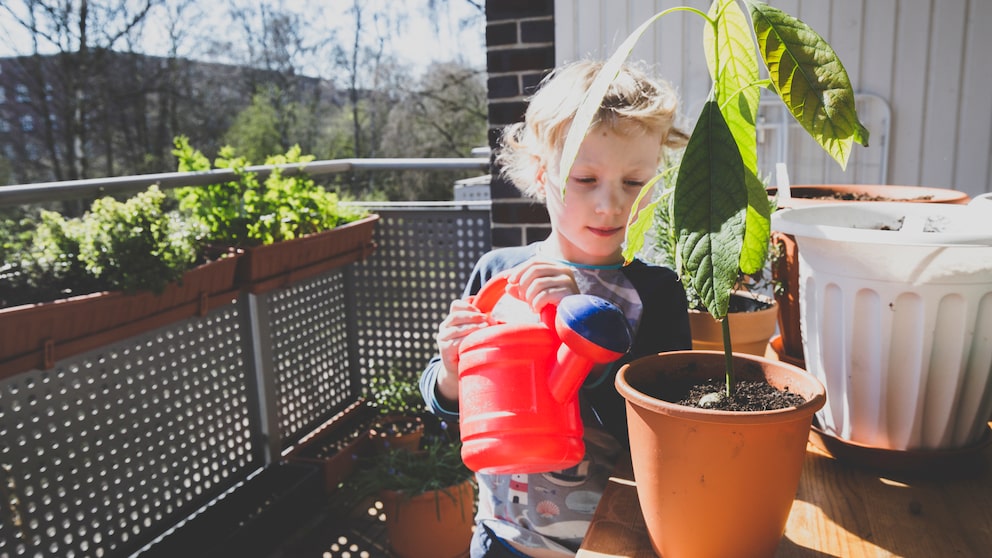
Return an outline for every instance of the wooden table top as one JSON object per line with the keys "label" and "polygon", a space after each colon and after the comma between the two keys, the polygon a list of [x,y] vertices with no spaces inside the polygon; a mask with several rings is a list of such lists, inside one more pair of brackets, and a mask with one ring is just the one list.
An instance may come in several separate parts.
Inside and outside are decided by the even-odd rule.
{"label": "wooden table top", "polygon": [[[915,558],[992,556],[992,447],[988,444],[949,467],[921,466],[900,472],[886,471],[855,462],[836,451],[840,459],[834,457],[822,442],[808,444],[802,475],[784,536],[775,557],[839,557],[848,558],[897,556]],[[618,467],[597,508],[588,533],[578,554],[577,558],[654,558],[637,498],[629,456]]]}

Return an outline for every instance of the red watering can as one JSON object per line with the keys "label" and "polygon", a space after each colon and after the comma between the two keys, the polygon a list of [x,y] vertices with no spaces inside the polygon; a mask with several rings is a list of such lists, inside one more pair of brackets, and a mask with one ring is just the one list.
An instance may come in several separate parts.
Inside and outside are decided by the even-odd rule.
{"label": "red watering can", "polygon": [[[579,411],[578,390],[595,364],[612,362],[627,352],[631,344],[631,333],[626,318],[616,305],[600,297],[579,294],[564,297],[556,307],[550,304],[541,311],[541,323],[499,323],[467,335],[459,349],[459,397],[462,458],[467,467],[478,472],[528,474],[565,469],[578,464],[584,456],[583,428]],[[489,313],[505,292],[507,281],[504,275],[496,275],[471,300],[480,311]]]}

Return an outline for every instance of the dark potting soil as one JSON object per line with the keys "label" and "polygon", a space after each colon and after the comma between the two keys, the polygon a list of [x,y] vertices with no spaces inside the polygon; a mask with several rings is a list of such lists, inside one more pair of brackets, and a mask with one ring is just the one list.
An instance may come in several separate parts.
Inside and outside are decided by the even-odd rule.
{"label": "dark potting soil", "polygon": [[712,379],[702,383],[682,387],[682,396],[676,396],[671,399],[665,397],[661,398],[670,401],[676,398],[679,405],[716,410],[737,411],[760,411],[782,409],[793,407],[797,407],[805,402],[805,398],[795,393],[787,391],[780,391],[763,381],[747,380],[738,380],[735,384],[735,391],[732,398],[721,397],[711,404],[700,405],[700,399],[710,394],[716,393],[723,394],[725,390],[725,382],[721,379]]}
{"label": "dark potting soil", "polygon": [[822,190],[812,189],[809,193],[797,192],[792,194],[792,197],[807,199],[832,200],[853,201],[925,201],[933,199],[933,195],[927,195],[910,198],[895,198],[884,196],[873,195],[865,193],[841,192],[837,192],[822,194]]}

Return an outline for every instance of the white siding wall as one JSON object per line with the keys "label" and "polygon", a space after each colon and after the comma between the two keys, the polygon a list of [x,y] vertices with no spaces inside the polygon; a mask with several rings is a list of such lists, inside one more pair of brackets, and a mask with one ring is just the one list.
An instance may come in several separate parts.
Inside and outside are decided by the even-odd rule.
{"label": "white siding wall", "polygon": [[[771,4],[801,18],[829,41],[844,62],[856,92],[875,95],[887,102],[891,120],[882,105],[858,106],[863,120],[872,133],[870,149],[857,148],[846,173],[818,152],[818,148],[797,128],[790,127],[786,162],[793,183],[881,182],[880,170],[886,170],[885,183],[953,188],[974,195],[992,191],[992,37],[992,0],[770,0]],[[688,5],[706,11],[710,0],[555,0],[557,63],[588,57],[605,58],[643,20],[671,6]],[[642,38],[631,57],[651,63],[656,71],[678,88],[687,118],[695,119],[710,87],[701,45],[702,21],[697,15],[683,12],[664,16]],[[784,130],[775,127],[766,136],[761,157],[766,171],[774,166],[774,142],[782,139]],[[769,107],[766,117],[774,121],[777,109]]]}

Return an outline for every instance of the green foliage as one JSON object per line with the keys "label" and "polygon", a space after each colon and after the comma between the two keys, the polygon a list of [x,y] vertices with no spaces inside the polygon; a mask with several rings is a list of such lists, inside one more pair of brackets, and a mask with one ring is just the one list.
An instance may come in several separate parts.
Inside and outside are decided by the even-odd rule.
{"label": "green foliage", "polygon": [[261,93],[256,93],[252,98],[252,103],[238,114],[231,126],[224,136],[224,141],[229,145],[233,146],[249,160],[261,160],[267,154],[282,151],[281,136],[279,129],[279,114],[267,96]]}
{"label": "green foliage", "polygon": [[20,242],[4,241],[8,251],[6,272],[0,276],[0,286],[5,293],[1,301],[5,306],[50,300],[80,294],[109,290],[161,292],[169,282],[177,281],[199,261],[204,228],[174,210],[167,210],[166,197],[155,185],[123,202],[108,196],[94,201],[89,210],[79,218],[67,218],[57,212],[42,210],[30,230],[19,233]]}
{"label": "green foliage", "polygon": [[[671,207],[679,272],[688,290],[694,290],[715,319],[723,322],[727,369],[728,396],[732,391],[733,377],[729,328],[726,321],[730,297],[741,276],[762,271],[768,256],[771,211],[761,182],[756,175],[757,162],[755,117],[760,86],[769,87],[823,149],[845,168],[854,140],[867,146],[868,132],[860,123],[855,110],[853,90],[845,69],[828,43],[804,23],[782,11],[755,0],[741,0],[749,10],[751,27],[736,0],[714,0],[707,14],[684,5],[657,13],[632,32],[605,64],[576,115],[566,140],[561,162],[561,177],[566,177],[606,90],[642,34],[662,16],[682,10],[701,16],[705,21],[703,45],[714,88],[696,123],[680,164]],[[657,205],[650,205],[645,218],[635,217],[629,230],[625,258],[630,259],[643,242],[629,238],[652,229],[645,222],[657,215]],[[755,43],[770,77],[765,81],[758,80]]]}
{"label": "green foliage", "polygon": [[403,377],[392,371],[384,376],[375,376],[371,378],[366,395],[382,415],[400,414],[421,416],[426,412],[425,402],[419,388],[418,378],[412,377]]}
{"label": "green foliage", "polygon": [[[209,241],[216,244],[240,247],[270,244],[333,228],[362,217],[367,213],[362,210],[341,205],[337,194],[315,184],[310,177],[301,171],[288,173],[276,167],[263,181],[259,180],[258,173],[247,169],[253,165],[246,157],[237,155],[233,147],[224,146],[215,162],[216,169],[231,169],[235,176],[233,180],[200,187],[185,187],[175,190],[182,209],[191,213],[207,227]],[[178,136],[174,141],[179,171],[210,171],[210,163],[203,154],[191,146],[186,136]],[[301,170],[314,156],[302,155],[299,146],[293,146],[285,154],[266,157],[264,165],[295,165]]]}
{"label": "green foliage", "polygon": [[185,218],[175,211],[166,211],[163,205],[167,196],[154,185],[123,202],[107,197],[94,201],[89,212],[77,223],[70,223],[69,229],[79,244],[78,258],[88,273],[114,287],[125,291],[150,290],[159,294],[169,282],[179,281],[187,270],[193,267],[200,254],[200,241],[204,231],[197,223]]}
{"label": "green foliage", "polygon": [[448,490],[474,477],[474,473],[464,465],[461,456],[461,444],[456,433],[450,432],[442,422],[428,422],[420,450],[414,451],[396,448],[361,459],[354,473],[344,481],[340,496],[344,508],[350,510],[356,505],[385,491],[398,491],[408,498],[437,490],[436,498],[456,496]]}

